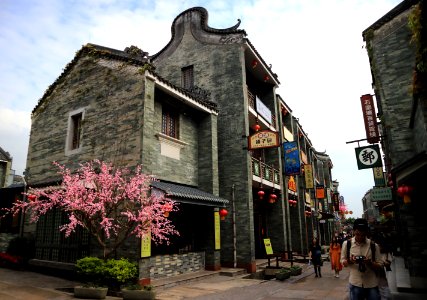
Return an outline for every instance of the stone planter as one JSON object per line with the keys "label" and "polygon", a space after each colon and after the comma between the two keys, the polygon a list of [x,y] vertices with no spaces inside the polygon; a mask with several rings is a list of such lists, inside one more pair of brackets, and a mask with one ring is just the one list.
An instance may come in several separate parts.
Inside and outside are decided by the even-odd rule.
{"label": "stone planter", "polygon": [[108,288],[98,287],[86,287],[78,286],[74,288],[74,296],[75,298],[94,299],[105,299],[108,291]]}
{"label": "stone planter", "polygon": [[132,290],[122,289],[121,292],[122,292],[123,300],[154,300],[155,298],[155,293],[153,290],[147,291],[149,290]]}

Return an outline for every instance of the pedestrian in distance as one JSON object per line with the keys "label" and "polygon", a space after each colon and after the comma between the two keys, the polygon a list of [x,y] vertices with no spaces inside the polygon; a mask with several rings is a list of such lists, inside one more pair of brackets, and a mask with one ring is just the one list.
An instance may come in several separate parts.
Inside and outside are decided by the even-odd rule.
{"label": "pedestrian in distance", "polygon": [[355,219],[353,227],[353,237],[343,243],[341,254],[341,262],[344,267],[348,267],[350,270],[349,281],[349,296],[350,300],[380,300],[380,295],[378,285],[378,278],[376,274],[379,270],[383,268],[383,265],[379,246],[367,238],[369,230],[367,220],[363,219]]}
{"label": "pedestrian in distance", "polygon": [[321,274],[321,267],[322,263],[321,254],[321,248],[317,239],[315,237],[312,242],[312,243],[309,254],[311,258],[312,263],[315,271],[315,277],[322,277]]}
{"label": "pedestrian in distance", "polygon": [[335,273],[334,277],[339,278],[339,273],[342,269],[341,258],[341,245],[339,241],[337,236],[334,236],[330,245],[329,249],[329,253],[332,271],[333,270]]}

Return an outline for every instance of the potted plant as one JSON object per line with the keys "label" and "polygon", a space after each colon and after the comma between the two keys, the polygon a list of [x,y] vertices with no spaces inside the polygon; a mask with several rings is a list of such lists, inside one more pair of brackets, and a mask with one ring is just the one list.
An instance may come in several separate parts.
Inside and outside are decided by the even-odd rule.
{"label": "potted plant", "polygon": [[104,276],[105,272],[104,261],[96,257],[86,257],[77,261],[76,266],[76,270],[80,277],[80,280],[85,283],[80,286],[76,286],[74,289],[74,295],[76,298],[97,299],[105,299],[108,291],[108,288],[104,286]]}
{"label": "potted plant", "polygon": [[156,295],[153,286],[149,285],[142,286],[138,284],[133,284],[135,285],[129,285],[122,289],[122,292],[123,300],[154,300]]}
{"label": "potted plant", "polygon": [[291,276],[295,276],[300,275],[302,274],[302,270],[301,266],[296,265],[291,267],[290,266],[290,270]]}
{"label": "potted plant", "polygon": [[291,274],[291,273],[290,269],[287,268],[283,268],[277,272],[276,275],[276,279],[281,281],[285,281],[283,280],[290,278]]}
{"label": "potted plant", "polygon": [[138,268],[136,263],[131,263],[128,259],[123,258],[119,259],[110,259],[105,262],[104,267],[105,271],[104,272],[105,281],[111,292],[112,291],[119,291],[123,286],[132,285],[136,284],[138,280]]}

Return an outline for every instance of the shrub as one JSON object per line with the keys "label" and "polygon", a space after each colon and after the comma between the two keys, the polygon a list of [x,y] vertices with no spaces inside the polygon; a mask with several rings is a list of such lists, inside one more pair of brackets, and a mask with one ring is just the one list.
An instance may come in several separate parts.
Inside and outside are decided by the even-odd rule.
{"label": "shrub", "polygon": [[86,258],[79,259],[76,264],[76,270],[78,274],[82,276],[81,279],[86,285],[93,286],[101,286],[105,285],[105,264],[103,260],[96,257],[84,257]]}
{"label": "shrub", "polygon": [[124,258],[118,260],[112,259],[107,260],[104,266],[105,270],[105,277],[108,283],[109,287],[115,290],[119,290],[121,285],[127,285],[136,284],[138,279],[138,269],[137,265]]}

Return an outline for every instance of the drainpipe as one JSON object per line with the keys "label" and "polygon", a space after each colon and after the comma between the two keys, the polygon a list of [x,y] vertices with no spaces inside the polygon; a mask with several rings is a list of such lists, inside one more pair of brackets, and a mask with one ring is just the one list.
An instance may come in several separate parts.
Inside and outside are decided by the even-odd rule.
{"label": "drainpipe", "polygon": [[232,196],[232,216],[233,236],[233,267],[236,268],[237,266],[237,247],[236,228],[236,222],[235,203],[235,186],[233,183],[232,188]]}

